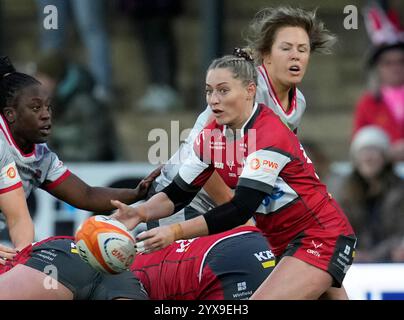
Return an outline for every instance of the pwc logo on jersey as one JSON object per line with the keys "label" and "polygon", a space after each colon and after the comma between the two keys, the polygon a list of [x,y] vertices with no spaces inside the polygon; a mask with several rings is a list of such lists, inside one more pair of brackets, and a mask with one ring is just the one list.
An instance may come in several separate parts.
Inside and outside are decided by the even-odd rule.
{"label": "pwc logo on jersey", "polygon": [[271,172],[269,171],[275,170],[279,168],[279,164],[277,162],[265,159],[266,160],[264,160],[257,158],[253,158],[250,162],[250,167],[252,170],[256,170],[260,169],[266,172]]}

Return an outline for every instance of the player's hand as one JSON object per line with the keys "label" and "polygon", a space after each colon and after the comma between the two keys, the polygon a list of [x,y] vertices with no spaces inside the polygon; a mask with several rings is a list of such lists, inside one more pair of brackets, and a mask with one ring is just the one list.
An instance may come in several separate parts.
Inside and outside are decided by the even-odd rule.
{"label": "player's hand", "polygon": [[166,247],[175,241],[175,235],[172,228],[169,226],[162,226],[140,233],[136,238],[136,250],[139,252],[150,253],[162,249]]}
{"label": "player's hand", "polygon": [[145,198],[150,187],[152,183],[160,174],[163,166],[159,166],[159,167],[152,171],[148,176],[141,180],[135,189],[135,193],[136,195],[134,201],[138,201],[143,199]]}
{"label": "player's hand", "polygon": [[111,200],[111,204],[117,208],[118,210],[113,213],[111,217],[121,222],[130,230],[134,229],[139,223],[147,221],[146,217],[140,207],[140,206],[135,207],[131,207],[117,200]]}
{"label": "player's hand", "polygon": [[12,260],[15,256],[17,254],[17,250],[0,244],[0,264],[4,265],[7,260]]}

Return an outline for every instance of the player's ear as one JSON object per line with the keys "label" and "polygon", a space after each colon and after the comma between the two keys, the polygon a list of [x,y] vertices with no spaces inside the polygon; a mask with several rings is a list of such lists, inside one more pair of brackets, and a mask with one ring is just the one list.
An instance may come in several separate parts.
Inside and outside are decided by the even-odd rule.
{"label": "player's ear", "polygon": [[256,84],[254,82],[250,82],[247,87],[247,100],[254,100],[256,92]]}
{"label": "player's ear", "polygon": [[16,110],[12,107],[5,107],[3,110],[3,114],[5,117],[8,123],[14,123],[16,118]]}

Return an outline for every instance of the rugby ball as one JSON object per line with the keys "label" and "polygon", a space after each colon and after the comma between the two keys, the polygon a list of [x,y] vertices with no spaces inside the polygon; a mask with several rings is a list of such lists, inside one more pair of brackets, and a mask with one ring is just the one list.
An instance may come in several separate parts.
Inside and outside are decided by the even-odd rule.
{"label": "rugby ball", "polygon": [[94,268],[103,273],[107,273],[116,274],[128,269],[133,262],[136,252],[134,239],[125,226],[125,225],[115,219],[102,215],[97,215],[89,218],[80,226],[76,232],[75,237],[77,247],[80,257]]}

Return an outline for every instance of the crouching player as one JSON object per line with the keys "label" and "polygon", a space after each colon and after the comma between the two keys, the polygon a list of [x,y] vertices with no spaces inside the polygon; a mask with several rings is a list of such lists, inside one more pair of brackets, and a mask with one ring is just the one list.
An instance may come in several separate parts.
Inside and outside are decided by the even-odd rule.
{"label": "crouching player", "polygon": [[265,238],[255,226],[243,226],[218,234],[187,240],[180,240],[161,250],[151,253],[142,253],[137,255],[131,267],[131,271],[144,285],[150,299],[163,300],[233,300],[248,299],[268,276],[275,265],[275,259]]}
{"label": "crouching player", "polygon": [[102,274],[83,261],[78,254],[73,237],[66,237],[52,237],[28,246],[18,253],[14,259],[6,261],[5,265],[0,265],[0,300],[11,299],[60,300],[99,300],[126,299],[145,300],[149,298],[142,285],[131,272],[127,271],[116,275]]}

